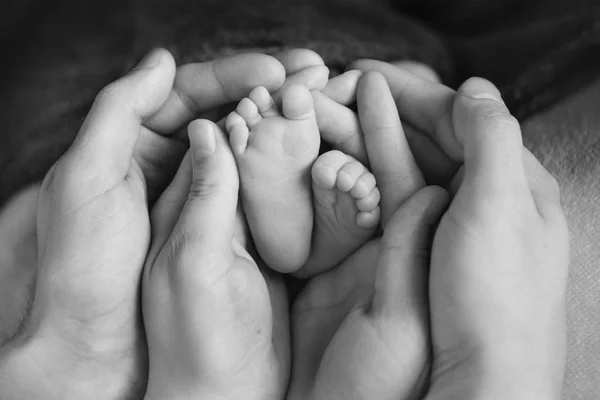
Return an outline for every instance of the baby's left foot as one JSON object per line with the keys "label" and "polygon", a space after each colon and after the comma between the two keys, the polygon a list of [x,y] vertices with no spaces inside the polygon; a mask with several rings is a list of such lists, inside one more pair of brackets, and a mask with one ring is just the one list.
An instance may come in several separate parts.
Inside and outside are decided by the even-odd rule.
{"label": "baby's left foot", "polygon": [[237,110],[229,115],[226,122],[231,147],[238,166],[243,206],[251,233],[260,256],[270,267],[281,272],[294,272],[303,266],[310,251],[313,216],[310,181],[310,169],[318,155],[320,138],[310,92],[305,86],[293,85],[283,90],[282,97],[282,107],[281,112],[265,87],[258,87],[239,103]]}
{"label": "baby's left foot", "polygon": [[337,265],[373,236],[379,222],[380,214],[379,204],[380,194],[376,186],[375,177],[369,172],[365,166],[352,157],[339,151],[333,150],[320,156],[312,167],[313,192],[315,215],[311,253],[306,265],[296,274],[301,277],[307,277],[320,273]]}

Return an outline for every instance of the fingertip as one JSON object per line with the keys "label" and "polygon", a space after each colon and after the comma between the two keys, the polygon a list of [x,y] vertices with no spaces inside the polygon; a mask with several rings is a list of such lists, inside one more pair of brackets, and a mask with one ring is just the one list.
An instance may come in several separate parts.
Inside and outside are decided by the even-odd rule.
{"label": "fingertip", "polygon": [[[282,87],[286,78],[286,73],[285,68],[282,63],[273,56],[262,54],[254,54],[251,56],[256,57],[256,61],[252,64],[253,70],[257,72],[254,74],[249,70],[247,76],[251,77],[254,76],[259,77],[254,81],[249,83],[251,87],[264,86],[271,93]],[[248,65],[246,64],[240,63],[240,65]],[[245,60],[239,60],[243,62]]]}
{"label": "fingertip", "polygon": [[478,179],[477,184],[484,187],[508,190],[515,178],[523,180],[524,173],[522,151],[523,153],[523,141],[521,129],[519,122],[510,112],[501,100],[500,93],[495,86],[488,81],[480,78],[472,78],[462,85],[460,94],[455,99],[452,112],[454,132],[457,144],[463,149],[465,168],[465,175],[470,179],[476,176],[485,176],[485,179]]}
{"label": "fingertip", "polygon": [[349,105],[356,102],[356,92],[358,83],[363,73],[359,70],[350,70],[328,80],[322,91],[323,94],[339,104],[345,105]]}
{"label": "fingertip", "polygon": [[214,154],[216,147],[216,138],[213,123],[207,120],[195,120],[190,123],[188,127],[188,133],[190,141],[190,147],[192,151],[193,160],[200,161]]}
{"label": "fingertip", "polygon": [[159,73],[162,80],[167,76],[171,77],[174,80],[176,69],[175,61],[171,53],[167,50],[163,48],[155,48],[148,52],[136,66],[132,69],[128,75],[133,76],[143,73],[145,74],[152,73]]}
{"label": "fingertip", "polygon": [[459,94],[478,100],[491,100],[501,104],[505,105],[499,90],[493,83],[486,79],[477,77],[472,77],[463,83],[458,90]]}
{"label": "fingertip", "polygon": [[435,185],[431,185],[426,187],[423,189],[424,195],[431,199],[430,204],[433,211],[441,209],[445,207],[449,204],[450,200],[450,196],[447,190],[439,186]]}
{"label": "fingertip", "polygon": [[359,59],[354,61],[347,65],[346,70],[347,71],[354,70],[358,70],[363,71],[368,70],[370,65],[371,66],[373,63],[377,63],[377,61],[368,59]]}
{"label": "fingertip", "polygon": [[305,68],[320,65],[324,65],[324,61],[320,55],[313,50],[300,48],[286,50],[279,53],[277,53],[274,57],[280,61],[288,73],[293,73]]}
{"label": "fingertip", "polygon": [[361,81],[363,85],[385,85],[387,88],[387,80],[383,74],[378,71],[369,71],[363,72],[360,78],[359,85]]}

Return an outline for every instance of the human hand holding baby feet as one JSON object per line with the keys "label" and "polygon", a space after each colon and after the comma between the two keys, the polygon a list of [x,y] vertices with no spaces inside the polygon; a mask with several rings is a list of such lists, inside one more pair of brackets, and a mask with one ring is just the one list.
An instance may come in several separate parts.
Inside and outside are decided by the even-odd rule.
{"label": "human hand holding baby feet", "polygon": [[[178,127],[198,111],[216,106],[247,94],[252,87],[261,84],[274,91],[284,82],[284,69],[277,60],[269,56],[245,54],[201,64],[189,64],[180,68],[176,80],[173,58],[165,51],[157,51],[127,76],[108,86],[97,99],[73,146],[49,173],[42,191],[38,221],[39,249],[39,270],[32,308],[2,348],[0,371],[0,396],[4,399],[87,399],[110,399],[141,396],[146,386],[147,356],[139,309],[139,285],[142,268],[150,240],[150,227],[147,205],[172,177],[169,166],[183,154],[184,144],[171,139]],[[236,67],[241,63],[248,67],[242,71]]]}
{"label": "human hand holding baby feet", "polygon": [[[430,399],[560,398],[565,362],[565,290],[568,266],[568,230],[560,203],[559,191],[555,180],[522,144],[519,126],[503,104],[498,90],[488,82],[475,79],[465,83],[458,94],[445,86],[426,81],[387,64],[375,61],[364,61],[353,64],[359,69],[380,71],[387,78],[403,121],[422,132],[421,138],[410,142],[416,157],[430,179],[440,182],[457,194],[438,231],[434,242],[430,287],[434,359]],[[343,132],[346,143],[360,143],[361,132],[356,130]],[[333,129],[328,132],[340,138],[342,133]],[[442,150],[443,158],[435,157]]]}
{"label": "human hand holding baby feet", "polygon": [[[37,216],[38,272],[33,305],[21,331],[3,350],[8,352],[2,376],[2,399],[43,398],[116,398],[120,393],[136,391],[139,380],[133,387],[130,376],[143,376],[144,350],[137,311],[137,285],[147,250],[150,234],[144,171],[134,157],[134,150],[143,124],[157,112],[165,102],[172,88],[175,69],[172,57],[164,51],[155,51],[145,58],[135,70],[106,88],[97,98],[73,145],[48,173],[40,191]],[[36,377],[34,371],[44,371]]]}
{"label": "human hand holding baby feet", "polygon": [[442,189],[433,187],[423,189],[424,181],[415,165],[404,137],[393,99],[385,82],[380,76],[365,76],[361,81],[358,96],[361,120],[365,133],[366,147],[373,171],[381,192],[381,223],[384,229],[383,238],[368,241],[339,266],[312,279],[295,302],[292,316],[293,336],[293,356],[292,379],[287,399],[418,399],[424,390],[430,363],[429,330],[427,291],[427,276],[430,241],[435,225],[447,203],[447,196]]}
{"label": "human hand holding baby feet", "polygon": [[235,161],[223,134],[214,123],[199,120],[189,124],[190,149],[173,181],[158,201],[152,213],[153,242],[148,257],[143,280],[143,311],[150,355],[150,373],[146,400],[176,399],[215,399],[274,400],[283,398],[289,376],[289,338],[286,295],[283,283],[272,271],[261,269],[241,243],[236,231],[238,194],[238,174]]}
{"label": "human hand holding baby feet", "polygon": [[511,115],[502,101],[498,90],[489,82],[481,79],[470,79],[459,90],[452,107],[452,124],[456,141],[464,151],[464,169],[453,182],[456,194],[448,211],[442,219],[434,241],[431,264],[430,295],[434,357],[431,389],[426,399],[560,399],[566,360],[566,325],[565,306],[569,259],[569,234],[565,216],[560,203],[560,191],[557,182],[528,151],[524,150],[519,124]]}

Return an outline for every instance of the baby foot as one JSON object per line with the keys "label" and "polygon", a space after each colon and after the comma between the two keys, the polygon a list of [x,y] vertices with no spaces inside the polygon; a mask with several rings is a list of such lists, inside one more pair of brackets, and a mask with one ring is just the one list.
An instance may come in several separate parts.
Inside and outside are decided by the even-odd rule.
{"label": "baby foot", "polygon": [[376,186],[375,177],[367,170],[365,166],[352,157],[339,151],[333,150],[320,156],[312,167],[313,191],[315,214],[311,253],[305,266],[296,275],[303,277],[311,276],[336,266],[363,244],[373,235],[379,222],[380,214],[379,204],[380,194]]}
{"label": "baby foot", "polygon": [[228,116],[226,123],[230,144],[238,165],[240,178],[242,202],[252,236],[259,254],[270,267],[281,272],[293,272],[303,266],[310,251],[313,217],[310,178],[310,168],[318,155],[320,140],[311,94],[305,86],[291,85],[283,90],[281,113],[266,88],[260,87],[253,90],[248,97],[242,100],[235,111]]}

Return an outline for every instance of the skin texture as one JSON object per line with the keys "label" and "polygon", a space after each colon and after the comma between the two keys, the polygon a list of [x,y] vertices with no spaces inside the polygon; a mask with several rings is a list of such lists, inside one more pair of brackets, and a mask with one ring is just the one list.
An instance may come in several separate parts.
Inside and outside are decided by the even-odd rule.
{"label": "skin texture", "polygon": [[[380,70],[386,77],[401,115],[428,141],[408,137],[418,165],[428,172],[426,179],[439,179],[450,189],[454,197],[449,210],[443,217],[433,245],[429,283],[433,358],[432,387],[427,398],[502,398],[510,388],[512,398],[529,398],[541,395],[545,398],[559,398],[565,363],[565,292],[569,255],[568,231],[556,181],[522,145],[520,128],[501,102],[498,90],[487,81],[474,79],[465,83],[458,94],[441,85],[424,81],[411,74],[385,64],[368,61],[361,66],[366,69]],[[369,152],[368,132],[384,132],[390,128],[401,129],[398,121],[388,121],[378,128],[365,126],[358,101],[361,130],[349,131],[332,129],[324,134],[342,149],[346,146],[357,154],[363,151]],[[426,155],[442,150],[447,161],[461,166],[454,178],[443,180],[447,171],[437,168]],[[354,75],[350,74],[334,84],[339,90],[333,97],[350,102]],[[407,168],[394,167],[387,181],[391,187],[402,186],[402,179],[393,179],[411,171],[410,162]],[[340,107],[331,105],[321,112],[334,121],[336,115],[350,115]],[[360,148],[361,139],[366,143],[365,149]]]}
{"label": "skin texture", "polygon": [[[317,54],[309,50],[297,49],[276,54],[276,58],[262,55],[242,55],[203,64],[189,64],[181,67],[177,72],[171,93],[166,92],[166,100],[158,112],[148,117],[133,150],[133,166],[143,171],[147,193],[142,193],[151,204],[174,175],[173,162],[181,159],[185,150],[185,145],[181,143],[179,126],[198,112],[211,111],[213,107],[247,95],[255,85],[262,85],[270,90],[296,83],[300,83],[312,89],[318,89],[325,85],[326,79],[323,75],[323,61]],[[29,289],[38,286],[32,280],[44,281],[30,262],[38,262],[23,255],[30,255],[31,246],[35,247],[36,235],[35,225],[24,224],[25,220],[32,220],[31,209],[18,207],[36,203],[39,187],[34,187],[24,194],[10,214],[2,215],[7,222],[0,233],[8,236],[1,244],[15,244],[2,254],[7,254],[0,265],[4,274],[11,277],[10,283],[14,284],[15,291],[13,301],[23,305],[24,309],[11,309],[4,315],[3,327],[10,328],[2,334],[9,340],[2,349],[6,362],[2,366],[4,372],[0,375],[3,379],[8,378],[7,371],[19,371],[11,386],[6,386],[6,396],[23,396],[23,389],[31,390],[30,397],[46,392],[43,386],[47,381],[39,380],[39,386],[25,386],[19,384],[19,379],[31,379],[32,368],[23,360],[42,357],[53,363],[53,355],[46,351],[48,346],[36,342],[26,346],[22,345],[20,335],[31,332]],[[123,360],[131,363],[129,376],[111,368],[100,374],[95,366],[94,383],[102,387],[103,379],[111,382],[112,394],[107,392],[107,396],[140,396],[146,385],[146,351],[143,338],[139,339],[139,313],[137,309],[137,278],[133,267],[129,282],[123,279],[124,286],[131,285],[128,294],[131,298],[115,308],[115,315],[137,315],[138,319],[125,318],[136,326],[132,329],[136,338],[118,333],[125,343],[128,338],[135,342],[135,353],[123,342],[121,348],[127,355]],[[132,78],[127,77],[107,88],[99,98],[96,109],[104,110],[102,99],[106,96],[106,102],[132,102],[125,96],[148,94],[137,92],[135,87],[126,85]],[[59,187],[58,192],[68,192],[70,197],[79,190],[85,197],[88,184],[73,189],[71,185],[75,185],[71,171],[80,171],[83,180],[97,172],[92,168],[82,173],[81,168],[72,165],[58,174],[60,180],[67,174],[71,183],[65,187]],[[92,128],[84,126],[80,136],[85,137],[89,130],[95,131],[97,126],[110,120],[115,126],[128,123],[123,114],[110,115],[110,107],[108,114],[92,113],[88,119],[98,123],[88,123]],[[54,392],[69,397],[70,393],[62,392],[59,383],[64,381],[65,386],[74,390],[70,375],[62,376],[62,371],[51,370],[57,374],[51,378]],[[257,70],[250,77],[240,73],[238,69],[232,67],[240,63]],[[172,58],[163,51],[166,62],[158,64],[167,80],[174,73],[164,72],[165,65],[172,65]],[[115,295],[101,290],[89,300],[110,304],[107,300],[102,301],[101,296],[108,295],[114,300]],[[86,357],[101,359],[91,348],[88,352],[86,346],[82,346]],[[83,377],[76,382],[85,382],[79,390],[88,393],[94,391],[84,385],[90,381]],[[23,235],[14,235],[15,231],[7,228],[16,224],[22,228]],[[98,282],[110,275],[106,269],[99,269]],[[84,150],[80,161],[88,163],[91,152]],[[80,281],[71,286],[80,293],[84,292]],[[103,332],[111,324],[111,317],[102,325]],[[73,158],[66,155],[61,163],[72,163]],[[116,163],[106,156],[103,160],[110,166]],[[113,138],[111,142],[116,146],[123,144]],[[40,312],[43,318],[52,321],[45,312]],[[73,357],[73,362],[84,363],[77,357]],[[99,324],[92,316],[86,316],[92,322]],[[102,348],[116,350],[105,343]],[[146,206],[138,205],[136,209],[143,210]],[[119,377],[112,381],[111,374],[115,374]],[[79,372],[85,374],[85,368],[79,368]],[[80,139],[85,145],[89,139]],[[61,283],[69,286],[68,279]],[[82,393],[71,395],[78,398]],[[98,164],[98,169],[107,167]],[[100,222],[100,226],[111,224]],[[150,83],[149,88],[158,86]],[[262,73],[265,80],[259,80]],[[51,183],[57,179],[48,179]]]}
{"label": "skin texture", "polygon": [[[448,202],[446,191],[438,187],[427,187],[413,160],[402,130],[393,99],[385,81],[380,74],[365,75],[359,82],[356,95],[368,156],[381,193],[382,238],[369,241],[338,267],[326,273],[314,277],[297,299],[293,311],[293,373],[288,399],[414,399],[422,393],[429,369],[429,344],[427,339],[429,330],[426,276],[431,235]],[[397,159],[406,160],[406,170],[416,173],[401,174],[398,170]]]}
{"label": "skin texture", "polygon": [[[205,83],[194,95],[202,95],[202,100],[192,103],[180,103],[183,97],[171,94],[181,89],[181,80],[175,81],[175,66],[171,55],[162,49],[154,52],[127,76],[105,88],[98,97],[73,146],[55,165],[47,176],[40,193],[38,220],[39,266],[36,282],[36,300],[23,330],[27,335],[17,335],[3,347],[2,371],[4,398],[34,398],[44,392],[44,398],[85,398],[91,393],[111,398],[143,392],[146,378],[146,352],[138,306],[139,278],[150,240],[150,225],[146,202],[157,195],[156,191],[168,182],[160,182],[170,176],[160,160],[186,148],[180,142],[165,138],[195,112],[246,94],[258,83],[274,90],[281,86],[285,77],[284,67],[273,57],[244,55],[237,59],[216,61],[221,66],[214,69],[202,64],[183,67],[183,78],[186,73]],[[263,74],[265,80],[247,82],[228,67],[243,62],[258,69],[252,80]],[[62,368],[48,367],[43,377],[31,378],[39,369],[31,368],[31,362],[39,365],[54,364],[56,353],[62,354]],[[169,115],[170,125],[165,124],[162,115]],[[217,79],[213,70],[225,75]],[[226,81],[228,86],[221,86],[218,81]],[[105,251],[105,246],[111,246],[111,251]],[[34,381],[37,385],[23,384]]]}
{"label": "skin texture", "polygon": [[281,278],[258,264],[245,247],[244,240],[236,231],[239,188],[239,177],[234,159],[223,132],[214,123],[198,119],[188,127],[191,147],[172,183],[159,200],[152,214],[153,240],[147,260],[143,281],[143,313],[150,354],[150,374],[146,399],[211,398],[277,400],[284,396],[287,385],[290,364],[287,300],[285,287]]}
{"label": "skin texture", "polygon": [[[539,193],[543,193],[542,197],[545,198],[547,197],[550,198],[553,196],[551,193],[556,191],[555,190],[555,189],[552,185],[552,180],[545,179],[543,174],[538,174],[536,179],[535,176],[536,178],[535,172],[533,175],[527,175],[527,183],[528,185],[535,184],[540,184],[536,187],[535,185],[532,188],[538,189],[538,195],[539,197]],[[554,202],[544,203],[536,203],[536,208],[541,207],[544,211],[543,210],[544,213],[548,212],[550,214],[554,215],[554,218],[558,218],[560,215],[560,213],[553,214],[555,212],[551,211],[556,209],[556,200],[555,198]],[[449,387],[444,388],[443,384],[438,384],[437,389],[438,387],[438,394],[441,393],[447,395],[447,390],[451,390],[455,388]],[[468,173],[469,171],[468,166],[466,169],[465,175],[465,179],[462,183],[462,185],[464,185],[468,186],[467,183],[472,179]],[[491,388],[495,387],[492,385],[496,384],[497,385],[499,381],[484,381],[484,383],[490,384],[490,388]],[[454,139],[447,143],[455,143],[460,142],[458,136],[459,135],[454,135]],[[468,128],[463,131],[469,132],[470,127],[472,128],[473,124],[472,119],[471,123],[466,123],[468,124],[464,125]],[[507,123],[508,120],[504,120],[502,124],[499,125],[506,127],[511,127],[510,123]],[[468,372],[469,370],[468,368],[464,368],[464,364],[463,363],[463,368],[458,368],[454,371],[459,371]],[[535,171],[535,164],[529,164],[529,170],[529,172],[534,171]],[[560,297],[560,291],[548,290],[549,293],[552,293]],[[538,381],[537,379],[534,379],[534,384],[541,384],[542,381],[543,383],[543,379]],[[487,90],[488,96],[491,92],[491,96],[493,97],[494,93],[492,93],[494,91],[489,89],[489,86]],[[498,113],[496,109],[496,113],[488,114],[486,115],[492,115],[497,117],[498,115],[502,115],[502,113]],[[469,94],[471,92],[465,89],[465,93],[466,93],[471,97],[477,97],[473,95],[475,94]],[[413,119],[413,123],[418,126],[419,122],[418,117],[417,119]],[[391,204],[393,205],[397,199],[393,199],[387,204]],[[399,123],[395,125],[387,125],[388,129],[390,126],[394,126],[397,128],[399,127]],[[426,130],[425,125],[421,124],[420,128],[424,130]],[[382,133],[382,130],[379,130],[375,129],[374,132]],[[471,325],[467,324],[467,326],[478,326],[476,325],[478,324],[474,323]],[[392,183],[396,183],[391,180],[390,181],[390,186],[393,187]],[[431,395],[435,397],[436,393],[434,390]],[[519,157],[513,159],[517,159],[521,162],[521,158],[519,154]],[[441,126],[438,124],[431,125],[436,127]],[[489,364],[485,364],[485,366],[491,365],[493,368],[493,364]],[[396,174],[397,174],[397,171],[389,171]],[[484,168],[489,174],[490,170]],[[462,186],[458,185],[461,189],[466,186]],[[557,363],[558,367],[559,369],[560,367],[560,363]],[[466,393],[469,395],[474,395],[473,393]],[[440,133],[440,137],[443,137],[444,135]],[[486,107],[490,106],[488,105],[490,104],[486,103]],[[494,121],[494,117],[489,120]],[[560,332],[560,328],[555,331]],[[542,371],[542,376],[545,372],[547,371]],[[508,381],[502,381],[502,383],[506,383]],[[481,158],[485,160],[489,158],[485,157],[487,158]],[[531,180],[532,176],[535,178],[535,179]],[[535,180],[538,178],[543,178],[539,180]],[[460,189],[457,194],[460,195]],[[473,120],[477,122],[477,119],[476,118]],[[487,129],[483,129],[484,133]],[[554,247],[558,248],[561,246],[556,246]],[[560,281],[560,279],[556,279],[556,281]],[[547,314],[544,318],[548,318]],[[440,391],[439,389],[441,386],[442,390]],[[460,394],[464,396],[464,392]],[[441,99],[443,99],[443,96],[440,96]],[[479,110],[484,114],[486,114],[486,113]],[[394,146],[391,146],[392,149],[394,149]],[[476,212],[479,209],[475,208]],[[440,379],[441,382],[443,382],[443,379]],[[514,129],[514,125],[512,125],[513,130]],[[541,363],[541,364],[546,365],[545,363]],[[415,100],[414,96],[412,100]],[[481,98],[480,98],[476,100],[481,100]],[[482,333],[480,332],[476,332],[480,334]],[[539,376],[535,377],[539,379]],[[477,388],[481,390],[481,387]],[[491,159],[494,160],[493,156]],[[469,163],[464,164],[469,165]],[[526,171],[528,168],[525,168]],[[436,378],[439,379],[439,376]],[[485,101],[489,101],[489,99]],[[498,104],[500,103],[496,103],[494,104]],[[486,108],[484,107],[484,109],[488,109]],[[495,175],[493,176],[497,176],[499,175]],[[541,190],[540,192],[539,190],[540,188]],[[547,194],[543,194],[544,192]],[[445,374],[441,374],[442,376]],[[500,375],[496,375],[494,376],[498,376]],[[550,193],[550,194],[549,196],[548,193]],[[477,126],[477,124],[474,125]],[[481,128],[481,126],[478,127]],[[504,163],[503,166],[505,166]],[[436,387],[435,384],[434,387]],[[418,101],[418,96],[417,99]],[[554,246],[549,246],[552,247]],[[481,324],[484,325],[486,324]],[[486,335],[481,335],[484,336]],[[492,376],[494,375],[493,373]],[[536,388],[537,389],[540,387]],[[476,395],[477,393],[474,394]]]}

